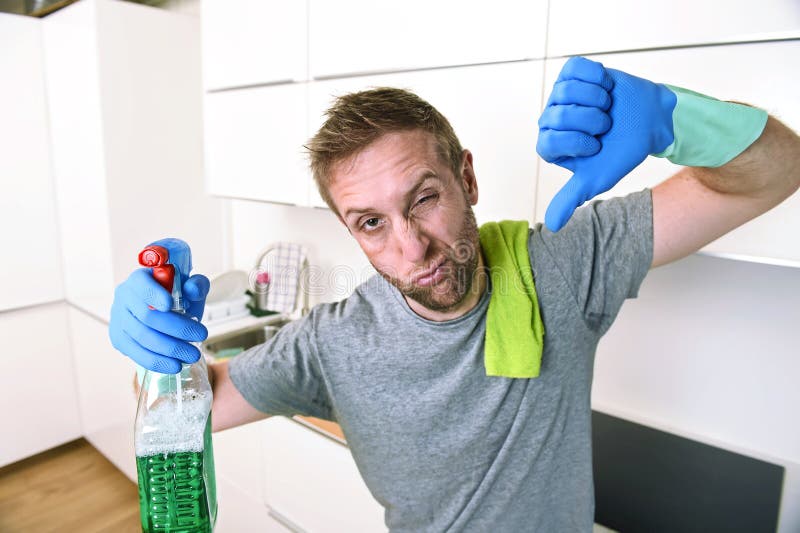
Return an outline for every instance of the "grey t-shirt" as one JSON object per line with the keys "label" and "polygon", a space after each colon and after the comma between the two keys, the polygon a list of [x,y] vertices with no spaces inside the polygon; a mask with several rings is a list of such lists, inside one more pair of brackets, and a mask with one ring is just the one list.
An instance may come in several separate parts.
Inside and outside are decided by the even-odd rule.
{"label": "grey t-shirt", "polygon": [[307,415],[339,422],[360,472],[373,496],[385,507],[385,521],[391,531],[591,531],[594,516],[590,396],[595,349],[601,336],[608,330],[625,299],[635,297],[652,261],[652,202],[649,188],[624,197],[594,202],[578,209],[564,229],[554,234],[539,223],[529,231],[528,248],[546,334],[540,376],[531,380],[486,376],[483,361],[486,312],[492,287],[488,287],[478,304],[464,316],[445,322],[432,322],[414,314],[395,287],[376,275],[360,285],[350,297],[335,303],[316,305],[307,316],[286,326],[268,342],[248,350],[230,361],[230,376],[235,386],[256,409],[274,415]]}

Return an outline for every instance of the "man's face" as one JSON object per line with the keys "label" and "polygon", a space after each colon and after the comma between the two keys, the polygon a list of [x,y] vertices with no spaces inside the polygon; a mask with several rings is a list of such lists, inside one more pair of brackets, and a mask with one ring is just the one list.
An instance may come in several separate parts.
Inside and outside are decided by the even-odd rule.
{"label": "man's face", "polygon": [[405,295],[430,310],[445,312],[457,309],[471,289],[480,254],[477,225],[471,208],[477,201],[477,189],[470,152],[464,151],[460,176],[456,176],[438,152],[435,136],[422,130],[385,134],[354,157],[335,165],[329,190],[343,221],[377,271]]}

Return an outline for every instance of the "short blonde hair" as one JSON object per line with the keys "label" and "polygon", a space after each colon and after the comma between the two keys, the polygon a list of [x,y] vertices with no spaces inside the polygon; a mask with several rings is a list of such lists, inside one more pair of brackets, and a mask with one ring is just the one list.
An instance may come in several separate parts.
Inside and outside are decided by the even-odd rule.
{"label": "short blonde hair", "polygon": [[335,165],[355,155],[385,134],[420,129],[433,134],[438,144],[439,154],[458,178],[460,170],[462,147],[448,120],[430,104],[412,92],[396,88],[380,87],[339,96],[326,113],[327,120],[305,146],[310,158],[310,167],[320,195],[329,207],[338,214],[329,192],[332,170]]}

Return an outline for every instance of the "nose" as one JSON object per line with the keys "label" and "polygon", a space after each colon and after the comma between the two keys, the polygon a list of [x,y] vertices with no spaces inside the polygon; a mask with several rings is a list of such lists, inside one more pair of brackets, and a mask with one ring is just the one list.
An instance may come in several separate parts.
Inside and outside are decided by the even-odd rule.
{"label": "nose", "polygon": [[415,223],[406,223],[401,230],[397,233],[398,244],[404,260],[413,264],[423,266],[430,243],[430,239]]}

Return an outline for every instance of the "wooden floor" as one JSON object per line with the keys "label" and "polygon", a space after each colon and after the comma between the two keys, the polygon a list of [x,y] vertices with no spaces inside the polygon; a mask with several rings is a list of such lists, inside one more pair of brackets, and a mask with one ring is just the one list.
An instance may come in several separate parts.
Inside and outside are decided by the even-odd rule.
{"label": "wooden floor", "polygon": [[83,533],[106,532],[140,532],[137,486],[82,438],[54,449],[0,469],[0,533],[78,532]]}

